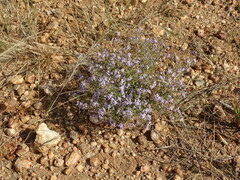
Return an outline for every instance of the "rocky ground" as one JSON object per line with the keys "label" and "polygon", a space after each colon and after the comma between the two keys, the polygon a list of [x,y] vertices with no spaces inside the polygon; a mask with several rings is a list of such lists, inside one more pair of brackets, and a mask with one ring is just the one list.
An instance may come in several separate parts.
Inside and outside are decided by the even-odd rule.
{"label": "rocky ground", "polygon": [[[23,179],[39,180],[74,179],[152,179],[160,180],[171,179],[177,180],[184,179],[239,179],[240,173],[240,123],[235,116],[234,103],[240,105],[240,78],[239,74],[240,56],[240,4],[238,0],[166,0],[98,1],[81,0],[77,1],[35,0],[19,1],[0,1],[0,8],[0,119],[0,179],[6,180]],[[76,89],[74,76],[78,71],[81,58],[88,55],[94,44],[99,43],[104,40],[106,36],[119,32],[123,34],[129,29],[140,27],[169,43],[178,54],[183,52],[188,56],[194,51],[197,62],[186,75],[184,80],[188,87],[188,95],[183,101],[185,118],[173,121],[164,116],[156,116],[153,126],[148,130],[138,128],[126,129],[120,129],[103,124],[95,124],[80,114],[76,106],[76,101],[68,93]]]}

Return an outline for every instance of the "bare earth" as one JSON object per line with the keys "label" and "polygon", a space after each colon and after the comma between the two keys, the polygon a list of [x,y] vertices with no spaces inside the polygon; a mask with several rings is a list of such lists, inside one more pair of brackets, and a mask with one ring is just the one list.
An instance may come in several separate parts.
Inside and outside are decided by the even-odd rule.
{"label": "bare earth", "polygon": [[[44,1],[42,0],[12,1],[0,1],[0,176],[1,180],[46,180],[99,179],[104,180],[153,179],[160,180],[171,179],[175,180],[188,179],[200,180],[215,179],[240,179],[240,121],[235,117],[234,104],[240,106],[240,0],[129,0],[94,0],[61,1],[53,0]],[[89,55],[94,44],[99,43],[106,43],[107,37],[119,32],[124,36],[129,30],[136,28],[141,28],[168,43],[175,52],[189,57],[197,58],[197,62],[184,77],[184,81],[187,86],[188,94],[182,103],[185,118],[173,121],[169,120],[167,116],[156,116],[151,129],[147,130],[139,128],[125,129],[120,129],[104,124],[94,124],[80,113],[76,105],[76,100],[71,97],[70,92],[76,90],[78,84],[74,75],[81,69],[79,64],[82,58]],[[45,149],[36,145],[36,130],[41,123],[45,123],[49,129],[61,135],[61,141],[55,146]],[[195,51],[195,55],[190,54]]]}

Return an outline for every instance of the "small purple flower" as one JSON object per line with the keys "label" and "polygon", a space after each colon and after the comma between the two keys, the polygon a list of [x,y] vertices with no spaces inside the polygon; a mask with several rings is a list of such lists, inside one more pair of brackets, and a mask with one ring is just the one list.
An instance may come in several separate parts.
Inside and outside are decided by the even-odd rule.
{"label": "small purple flower", "polygon": [[131,109],[129,107],[127,110],[122,112],[122,113],[125,118],[129,118],[132,117],[133,114]]}
{"label": "small purple flower", "polygon": [[114,106],[118,104],[118,102],[113,98],[111,98],[111,104]]}
{"label": "small purple flower", "polygon": [[125,86],[123,85],[122,84],[119,88],[121,93],[124,93]]}
{"label": "small purple flower", "polygon": [[94,102],[98,101],[98,100],[100,96],[100,92],[94,92],[93,96],[92,97],[92,102]]}
{"label": "small purple flower", "polygon": [[147,114],[148,114],[152,112],[152,109],[150,105],[148,105],[150,106],[142,111]]}
{"label": "small purple flower", "polygon": [[77,107],[78,105],[79,109],[84,110],[88,108],[88,104],[86,103],[82,103],[84,102],[77,101]]}
{"label": "small purple flower", "polygon": [[135,106],[140,107],[141,106],[141,102],[139,98],[137,98],[136,100],[135,98],[134,104]]}
{"label": "small purple flower", "polygon": [[157,83],[156,85],[156,81],[155,81],[150,85],[150,89],[154,89],[152,88],[156,87]]}
{"label": "small purple flower", "polygon": [[97,113],[98,113],[98,115],[103,117],[105,115],[106,111],[106,109],[104,108],[100,108],[102,109],[99,109]]}
{"label": "small purple flower", "polygon": [[124,124],[122,123],[115,125],[121,129],[125,128],[124,127]]}
{"label": "small purple flower", "polygon": [[186,96],[186,95],[184,91],[181,91],[181,95],[184,99]]}
{"label": "small purple flower", "polygon": [[136,73],[139,74],[142,72],[140,69],[135,70]]}
{"label": "small purple flower", "polygon": [[83,81],[79,84],[80,91],[86,91],[86,81],[85,80]]}
{"label": "small purple flower", "polygon": [[157,103],[158,102],[162,99],[161,98],[159,95],[160,94],[154,94],[154,99]]}

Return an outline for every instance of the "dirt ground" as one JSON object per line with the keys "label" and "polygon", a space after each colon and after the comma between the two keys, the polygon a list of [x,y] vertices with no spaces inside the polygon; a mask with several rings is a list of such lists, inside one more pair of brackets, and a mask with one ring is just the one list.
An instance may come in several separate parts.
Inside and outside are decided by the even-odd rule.
{"label": "dirt ground", "polygon": [[[12,0],[10,1],[0,1],[0,153],[0,179],[7,180],[46,180],[99,179],[104,180],[153,179],[160,180],[171,179],[175,180],[188,179],[200,180],[213,179],[240,179],[240,119],[236,118],[235,105],[240,107],[240,4],[239,0],[98,0],[66,0],[62,1],[50,0]],[[75,100],[69,93],[77,89],[75,76],[80,68],[81,58],[89,55],[94,45],[101,43],[117,32],[124,33],[137,28],[142,28],[147,32],[167,42],[175,52],[196,58],[198,62],[185,74],[184,81],[187,86],[187,96],[182,102],[184,118],[172,121],[166,116],[157,116],[153,126],[148,130],[139,128],[121,129],[104,124],[94,124],[79,112]],[[45,123],[49,129],[60,134],[62,138],[58,144],[50,148],[40,150],[36,145],[37,129],[41,123]]]}

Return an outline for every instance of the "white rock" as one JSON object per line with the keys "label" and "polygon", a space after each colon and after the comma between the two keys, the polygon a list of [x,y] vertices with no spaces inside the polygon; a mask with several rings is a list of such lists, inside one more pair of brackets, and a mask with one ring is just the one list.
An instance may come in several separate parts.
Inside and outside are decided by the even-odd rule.
{"label": "white rock", "polygon": [[59,133],[56,132],[49,129],[45,123],[41,123],[38,127],[36,131],[37,136],[36,134],[35,145],[36,145],[40,147],[39,150],[42,151],[43,149],[46,150],[48,148],[55,146],[61,141],[61,137]]}
{"label": "white rock", "polygon": [[205,81],[204,83],[204,80],[200,79],[196,79],[195,81],[194,79],[194,84],[199,87],[204,85]]}

